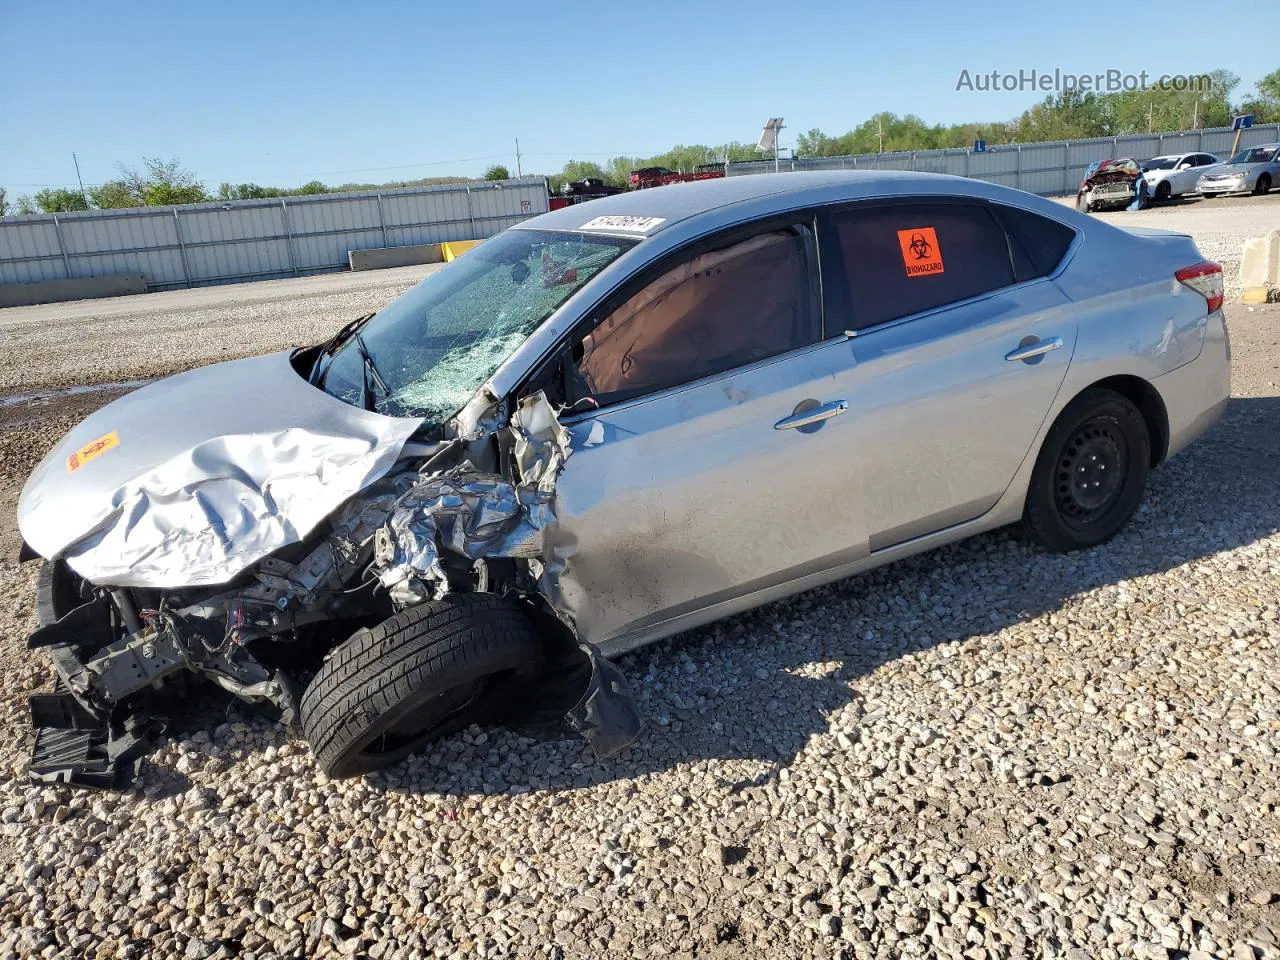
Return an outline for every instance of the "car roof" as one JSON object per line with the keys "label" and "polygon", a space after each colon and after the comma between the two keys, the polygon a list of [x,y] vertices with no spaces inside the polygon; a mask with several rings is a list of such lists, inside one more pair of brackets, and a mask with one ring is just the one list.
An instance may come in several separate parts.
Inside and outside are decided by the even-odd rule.
{"label": "car roof", "polygon": [[889,184],[894,188],[888,192],[898,193],[914,184],[926,187],[926,192],[937,193],[940,181],[947,183],[950,192],[960,195],[980,195],[975,186],[979,181],[949,175],[887,170],[861,171],[816,171],[754,174],[683,183],[623,193],[567,207],[521,222],[514,228],[578,231],[584,224],[601,217],[643,217],[662,221],[636,235],[650,236],[690,218],[728,206],[768,198],[782,198],[789,194],[806,195],[803,202],[810,202],[815,192],[821,193],[826,202],[882,195]]}

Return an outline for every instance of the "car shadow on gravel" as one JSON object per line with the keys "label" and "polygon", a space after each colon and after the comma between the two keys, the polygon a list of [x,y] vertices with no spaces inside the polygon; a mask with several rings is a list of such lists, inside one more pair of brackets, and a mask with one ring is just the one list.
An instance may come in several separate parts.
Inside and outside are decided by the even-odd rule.
{"label": "car shadow on gravel", "polygon": [[1058,609],[1072,597],[1105,585],[1153,574],[1257,541],[1280,528],[1280,398],[1233,398],[1221,423],[1207,436],[1153,473],[1144,503],[1130,525],[1114,541],[1090,551],[1056,556],[1039,550],[1009,531],[994,532],[790,598],[649,647],[620,661],[647,720],[639,739],[613,758],[598,760],[557,718],[572,699],[567,688],[531,708],[521,723],[506,731],[468,732],[439,743],[422,755],[369,777],[370,786],[394,791],[470,795],[582,788],[610,781],[642,779],[649,774],[713,759],[750,761],[725,784],[731,791],[776,778],[814,736],[834,733],[832,715],[841,710],[835,727],[854,734],[859,713],[854,682],[885,663],[937,645],[989,634]]}

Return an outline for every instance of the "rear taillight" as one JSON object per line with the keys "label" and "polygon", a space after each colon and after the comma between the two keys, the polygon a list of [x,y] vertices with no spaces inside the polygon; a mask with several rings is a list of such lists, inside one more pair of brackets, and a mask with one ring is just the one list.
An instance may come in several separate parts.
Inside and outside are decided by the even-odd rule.
{"label": "rear taillight", "polygon": [[1181,269],[1175,272],[1176,280],[1203,296],[1207,302],[1207,309],[1210,313],[1222,307],[1224,297],[1224,290],[1222,268],[1220,264],[1210,261],[1205,261]]}

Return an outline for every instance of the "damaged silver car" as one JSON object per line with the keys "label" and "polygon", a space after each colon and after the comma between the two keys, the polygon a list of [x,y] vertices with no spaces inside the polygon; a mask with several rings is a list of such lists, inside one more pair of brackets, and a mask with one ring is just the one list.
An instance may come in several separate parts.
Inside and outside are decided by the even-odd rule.
{"label": "damaged silver car", "polygon": [[1115,228],[1030,195],[986,183],[920,174],[864,172],[730,178],[611,197],[537,217],[490,239],[375,314],[352,321],[321,346],[205,367],[140,389],[86,418],[35,469],[18,506],[25,556],[40,559],[39,627],[29,644],[50,651],[59,689],[31,697],[36,778],[102,787],[125,781],[165,705],[199,677],[299,721],[323,770],[337,777],[385,766],[467,723],[499,718],[554,673],[579,668],[587,682],[566,720],[606,756],[635,738],[641,721],[612,655],[777,598],[1016,520],[1051,550],[1093,546],[1113,536],[1137,509],[1149,471],[1215,422],[1230,390],[1220,271],[1183,235]]}

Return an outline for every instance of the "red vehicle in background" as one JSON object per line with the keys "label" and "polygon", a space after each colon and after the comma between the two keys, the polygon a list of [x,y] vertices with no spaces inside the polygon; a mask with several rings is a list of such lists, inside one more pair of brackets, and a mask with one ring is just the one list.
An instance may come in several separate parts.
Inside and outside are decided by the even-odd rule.
{"label": "red vehicle in background", "polygon": [[722,164],[704,164],[698,166],[693,173],[681,173],[659,166],[642,168],[631,171],[628,182],[631,189],[642,189],[683,182],[692,182],[725,177],[725,170]]}

